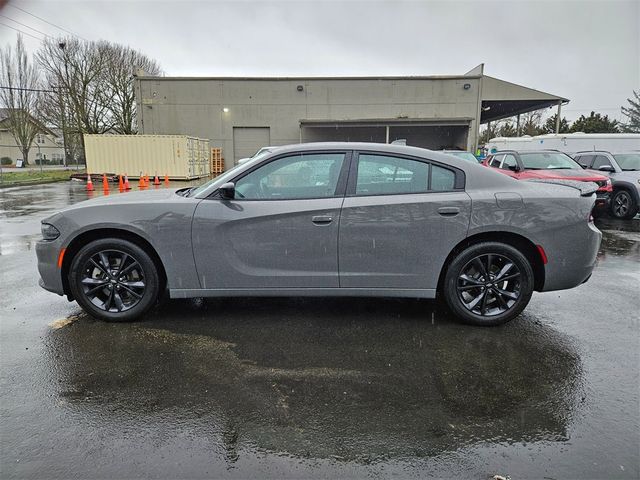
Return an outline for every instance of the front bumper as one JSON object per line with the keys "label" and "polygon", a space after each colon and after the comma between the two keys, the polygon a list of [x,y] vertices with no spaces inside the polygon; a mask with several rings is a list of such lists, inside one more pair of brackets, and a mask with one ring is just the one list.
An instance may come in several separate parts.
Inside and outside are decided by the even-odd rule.
{"label": "front bumper", "polygon": [[36,242],[35,249],[37,257],[37,266],[40,276],[39,285],[46,290],[60,295],[64,295],[64,288],[62,280],[61,270],[58,266],[58,259],[62,247],[57,240],[51,241],[40,240]]}
{"label": "front bumper", "polygon": [[594,209],[600,210],[603,209],[608,209],[608,208],[610,204],[610,200],[611,192],[602,192],[598,191],[597,193],[596,191],[596,199],[594,207]]}

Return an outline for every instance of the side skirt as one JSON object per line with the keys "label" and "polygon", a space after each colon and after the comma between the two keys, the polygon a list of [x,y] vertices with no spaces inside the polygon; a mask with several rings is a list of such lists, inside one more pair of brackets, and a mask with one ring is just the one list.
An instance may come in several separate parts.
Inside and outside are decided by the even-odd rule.
{"label": "side skirt", "polygon": [[436,289],[396,289],[374,288],[294,288],[260,289],[169,289],[171,299],[183,298],[206,297],[280,297],[297,296],[316,297],[320,296],[331,297],[385,297],[418,298],[432,299],[436,297]]}

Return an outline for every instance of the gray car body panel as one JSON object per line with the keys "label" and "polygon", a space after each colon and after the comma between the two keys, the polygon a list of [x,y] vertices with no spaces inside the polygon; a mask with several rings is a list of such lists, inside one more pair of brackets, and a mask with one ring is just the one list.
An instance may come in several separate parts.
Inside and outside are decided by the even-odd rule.
{"label": "gray car body panel", "polygon": [[[488,232],[508,232],[523,236],[535,245],[542,245],[549,259],[545,269],[544,291],[577,286],[588,278],[595,264],[601,234],[588,220],[596,195],[583,196],[572,187],[521,182],[484,166],[433,151],[397,145],[346,143],[321,143],[277,147],[266,157],[248,161],[215,179],[189,197],[180,196],[172,189],[113,195],[76,204],[44,220],[60,229],[61,236],[53,241],[39,241],[36,247],[42,287],[63,295],[63,284],[57,260],[60,249],[65,248],[80,234],[97,229],[119,229],[140,236],[155,249],[165,269],[171,297],[218,296],[324,295],[434,297],[445,260],[454,247],[469,237]],[[371,151],[413,157],[455,167],[465,174],[465,190],[401,195],[343,196],[319,199],[246,201],[215,198],[219,186],[278,155],[313,150]],[[329,224],[314,225],[310,218],[317,215],[333,217]],[[459,208],[458,215],[444,216],[437,212],[442,206]]]}

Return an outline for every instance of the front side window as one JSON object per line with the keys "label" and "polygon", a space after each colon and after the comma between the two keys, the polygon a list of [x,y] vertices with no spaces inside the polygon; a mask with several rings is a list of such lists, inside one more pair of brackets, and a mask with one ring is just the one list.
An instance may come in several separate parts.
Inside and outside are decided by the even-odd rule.
{"label": "front side window", "polygon": [[324,153],[322,154],[300,154],[289,156],[272,161],[248,174],[235,182],[236,199],[271,200],[317,198],[323,198],[335,196],[338,179],[345,157],[343,153]]}
{"label": "front side window", "polygon": [[455,174],[452,170],[425,162],[403,158],[380,155],[360,154],[358,160],[358,170],[356,182],[356,195],[363,196],[372,195],[425,193],[431,191],[446,191],[454,189],[455,181]]}
{"label": "front side window", "polygon": [[505,155],[495,155],[489,163],[489,166],[496,168],[499,168],[500,165],[504,156]]}
{"label": "front side window", "polygon": [[592,167],[592,169],[598,170],[600,167],[605,166],[611,166],[611,164],[609,160],[606,156],[602,155],[597,155],[594,160]]}
{"label": "front side window", "polygon": [[505,156],[501,166],[502,169],[509,170],[513,171],[517,166],[517,161],[514,155],[510,154],[505,155]]}
{"label": "front side window", "polygon": [[593,159],[593,155],[581,155],[575,159],[583,168],[589,168]]}
{"label": "front side window", "polygon": [[615,154],[614,156],[620,168],[624,171],[636,171],[640,170],[640,153],[629,153],[625,154]]}

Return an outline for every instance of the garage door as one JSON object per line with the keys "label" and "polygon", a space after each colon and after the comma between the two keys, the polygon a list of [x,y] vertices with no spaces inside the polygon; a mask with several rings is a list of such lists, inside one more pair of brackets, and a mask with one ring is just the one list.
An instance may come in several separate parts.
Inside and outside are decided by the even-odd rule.
{"label": "garage door", "polygon": [[233,127],[234,164],[240,159],[250,157],[254,154],[261,148],[270,145],[270,127]]}

